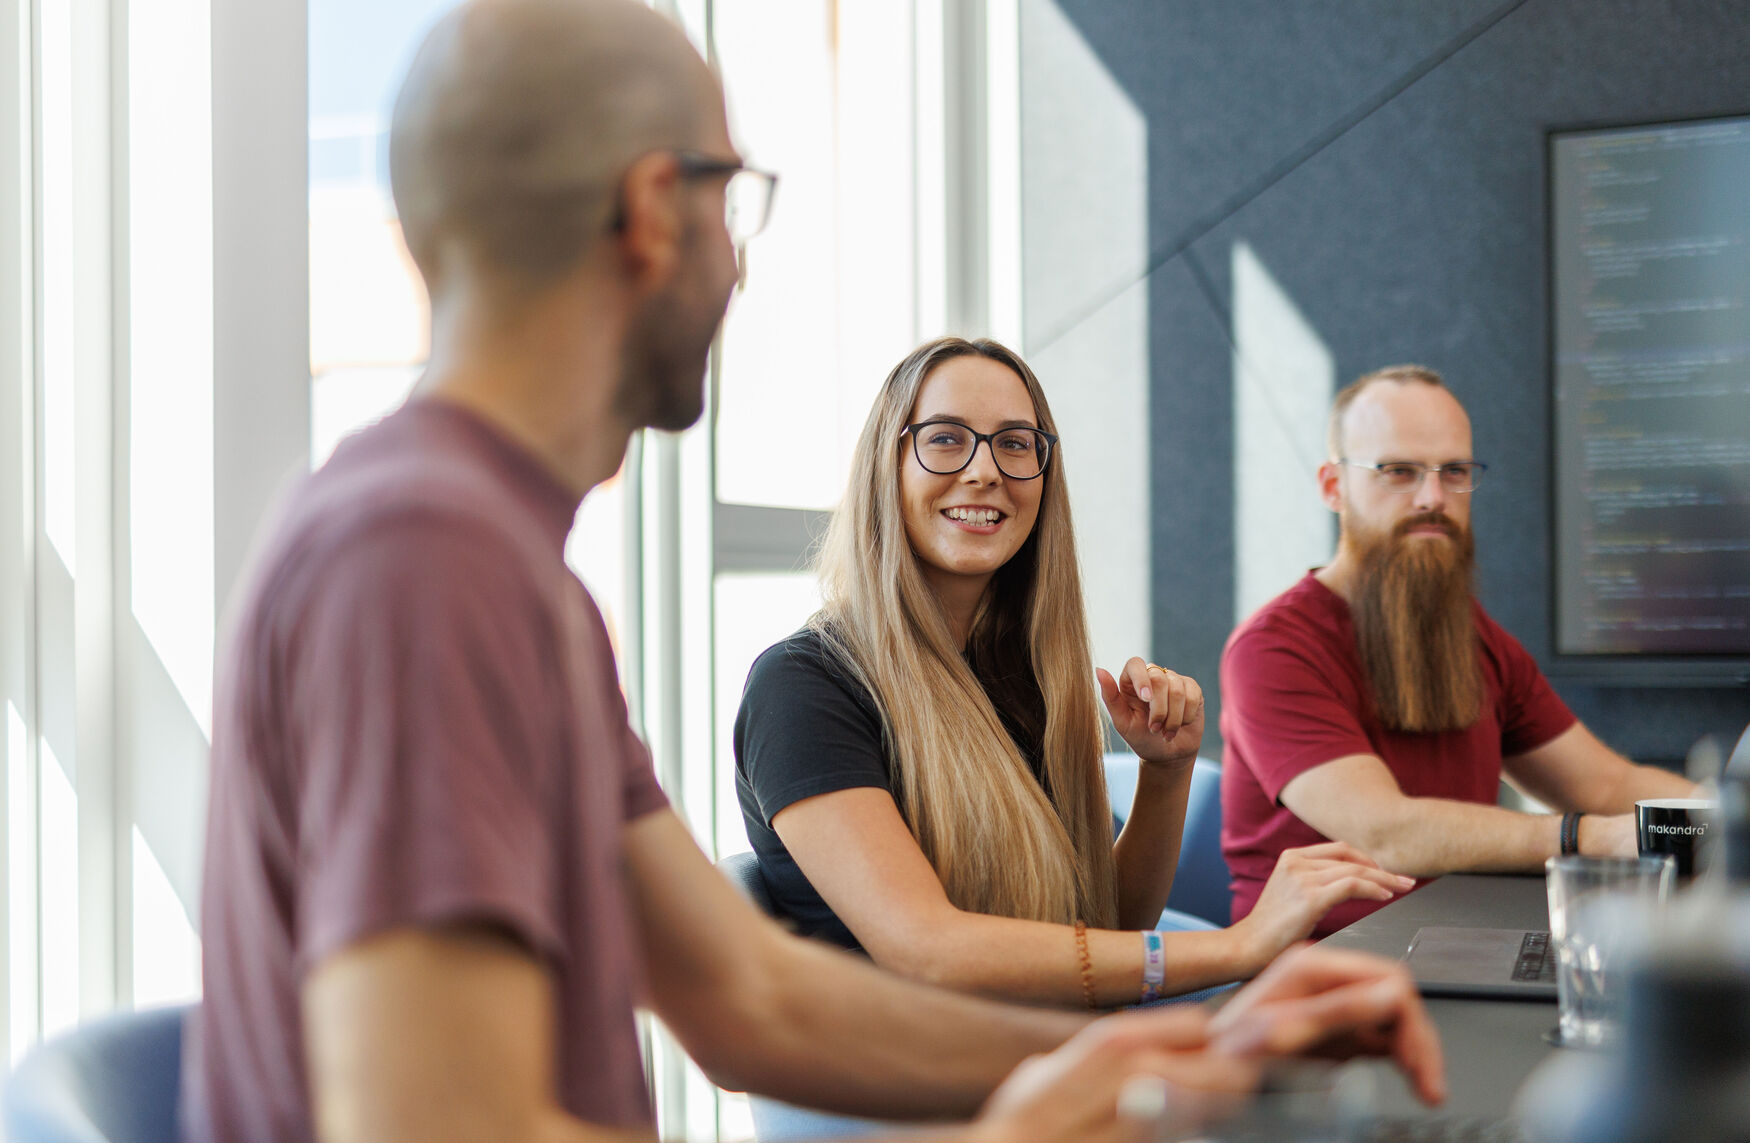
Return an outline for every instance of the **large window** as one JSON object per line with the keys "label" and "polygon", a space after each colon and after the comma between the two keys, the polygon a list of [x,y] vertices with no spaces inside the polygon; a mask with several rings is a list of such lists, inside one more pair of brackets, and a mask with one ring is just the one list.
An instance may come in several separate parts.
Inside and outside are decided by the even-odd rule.
{"label": "large window", "polygon": [[[188,1000],[199,994],[197,915],[216,622],[265,512],[286,481],[404,400],[427,358],[428,306],[401,240],[387,181],[386,139],[394,91],[419,36],[456,0],[0,0],[0,751],[2,1027],[13,1059],[39,1038],[111,1007]],[[585,501],[567,555],[607,614],[629,702],[672,798],[711,857],[744,849],[727,734],[751,660],[820,605],[807,554],[843,488],[852,445],[880,379],[919,338],[949,329],[986,332],[992,311],[984,196],[983,67],[960,66],[985,48],[961,6],[938,0],[652,0],[682,23],[725,80],[737,145],[782,178],[771,228],[757,240],[711,365],[708,417],[688,434],[642,434],[620,475]],[[705,1139],[749,1134],[741,1103],[717,1094],[674,1048],[653,1037],[653,1076],[666,1134]]]}
{"label": "large window", "polygon": [[[404,401],[425,363],[429,339],[429,309],[421,281],[403,243],[388,181],[388,135],[394,99],[411,56],[431,24],[458,0],[378,0],[365,6],[347,0],[309,0],[309,54],[310,462],[319,466],[345,436],[381,418]],[[617,478],[593,492],[581,513],[566,554],[601,605],[617,647],[623,650],[628,590],[625,512],[621,481]]]}
{"label": "large window", "polygon": [[227,53],[214,44],[209,1],[0,0],[0,430],[0,683],[5,910],[3,1021],[12,1060],[37,1040],[114,1006],[184,1002],[199,996],[197,897],[215,617],[220,589],[215,371],[214,61]]}

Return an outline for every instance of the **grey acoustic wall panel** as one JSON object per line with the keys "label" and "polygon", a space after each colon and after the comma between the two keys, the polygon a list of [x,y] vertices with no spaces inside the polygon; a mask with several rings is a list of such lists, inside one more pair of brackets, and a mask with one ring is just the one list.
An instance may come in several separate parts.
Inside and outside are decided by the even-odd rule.
{"label": "grey acoustic wall panel", "polygon": [[[1213,692],[1221,646],[1244,602],[1236,561],[1250,509],[1236,493],[1235,457],[1257,457],[1255,429],[1235,417],[1277,416],[1282,469],[1311,468],[1306,391],[1246,395],[1245,358],[1276,351],[1253,308],[1261,297],[1288,316],[1307,378],[1325,353],[1335,385],[1388,362],[1419,361],[1442,370],[1470,407],[1489,478],[1474,507],[1484,603],[1541,661],[1550,658],[1549,443],[1545,244],[1545,131],[1556,127],[1750,112],[1750,0],[1518,0],[1508,3],[1303,0],[1023,0],[1024,297],[1029,351],[1048,352],[1117,292],[1147,284],[1152,655],[1197,674]],[[1110,275],[1057,273],[1074,194],[1052,176],[1075,95],[1049,76],[1050,53],[1026,38],[1056,23],[1074,28],[1146,126],[1148,251],[1113,261]],[[1557,676],[1560,691],[1605,740],[1641,757],[1676,759],[1700,732],[1737,730],[1750,715],[1750,693],[1741,690],[1603,689]],[[1029,94],[1051,93],[1053,115],[1029,115]]]}

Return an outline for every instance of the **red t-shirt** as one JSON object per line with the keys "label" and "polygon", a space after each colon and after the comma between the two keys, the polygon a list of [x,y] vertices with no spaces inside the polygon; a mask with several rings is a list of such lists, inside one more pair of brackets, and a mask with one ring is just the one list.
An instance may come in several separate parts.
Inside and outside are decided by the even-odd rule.
{"label": "red t-shirt", "polygon": [[[1221,663],[1223,851],[1232,876],[1234,921],[1248,915],[1283,849],[1329,841],[1277,802],[1281,791],[1295,776],[1343,756],[1371,753],[1383,759],[1405,794],[1495,805],[1503,758],[1527,752],[1554,739],[1577,721],[1525,650],[1477,605],[1474,611],[1486,690],[1482,715],[1470,729],[1442,734],[1387,731],[1372,714],[1348,604],[1310,574],[1249,618],[1230,636]],[[1381,903],[1355,900],[1341,904],[1324,918],[1314,935],[1326,935],[1375,910]]]}
{"label": "red t-shirt", "polygon": [[202,914],[204,999],[189,1024],[184,1056],[183,1138],[194,1141],[294,1143],[314,1138],[298,999],[311,968],[348,945],[389,929],[484,921],[513,933],[551,974],[557,1093],[567,1111],[593,1123],[648,1129],[651,1115],[633,1019],[641,965],[620,871],[623,824],[666,806],[645,750],[629,726],[602,617],[562,558],[578,501],[517,447],[467,412],[420,400],[346,443],[288,499],[248,575],[219,660]]}

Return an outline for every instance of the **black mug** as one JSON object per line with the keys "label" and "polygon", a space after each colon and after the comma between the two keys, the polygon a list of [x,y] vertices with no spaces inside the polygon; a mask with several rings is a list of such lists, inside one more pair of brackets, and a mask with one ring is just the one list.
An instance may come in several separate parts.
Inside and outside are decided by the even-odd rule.
{"label": "black mug", "polygon": [[1693,878],[1697,867],[1697,853],[1706,850],[1719,813],[1718,801],[1704,799],[1662,798],[1636,801],[1636,818],[1638,851],[1643,856],[1670,855],[1675,859],[1677,877]]}

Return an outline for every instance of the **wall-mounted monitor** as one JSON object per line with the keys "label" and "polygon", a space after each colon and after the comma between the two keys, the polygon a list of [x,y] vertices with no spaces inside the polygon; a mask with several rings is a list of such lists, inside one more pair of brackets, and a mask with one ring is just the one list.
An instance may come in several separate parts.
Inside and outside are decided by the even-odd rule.
{"label": "wall-mounted monitor", "polygon": [[1554,415],[1553,480],[1555,649],[1565,668],[1636,666],[1627,682],[1750,682],[1750,115],[1737,117],[1554,132],[1549,134],[1551,315]]}

